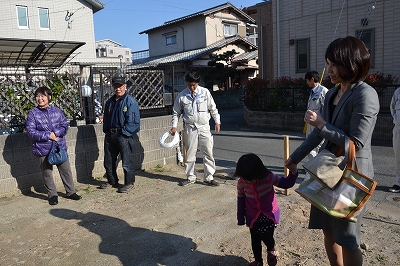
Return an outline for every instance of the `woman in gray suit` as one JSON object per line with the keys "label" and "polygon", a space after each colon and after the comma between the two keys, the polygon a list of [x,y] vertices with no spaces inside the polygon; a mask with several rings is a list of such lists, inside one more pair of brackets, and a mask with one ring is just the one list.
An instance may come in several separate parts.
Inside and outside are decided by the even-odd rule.
{"label": "woman in gray suit", "polygon": [[[327,63],[327,71],[333,84],[340,84],[329,90],[326,95],[324,107],[320,115],[310,110],[306,111],[304,121],[315,127],[313,131],[305,140],[291,155],[284,165],[288,167],[293,164],[298,164],[314,148],[324,139],[323,147],[333,152],[340,147],[344,147],[346,136],[354,141],[356,148],[356,158],[359,171],[372,179],[374,173],[371,150],[371,138],[379,110],[379,102],[376,90],[362,81],[367,77],[370,66],[370,55],[364,43],[355,37],[349,37],[334,40],[326,50],[325,56]],[[312,205],[310,213],[309,229],[323,229],[325,248],[331,265],[357,266],[362,265],[363,259],[360,247],[361,215],[356,223],[349,222],[331,217]]]}

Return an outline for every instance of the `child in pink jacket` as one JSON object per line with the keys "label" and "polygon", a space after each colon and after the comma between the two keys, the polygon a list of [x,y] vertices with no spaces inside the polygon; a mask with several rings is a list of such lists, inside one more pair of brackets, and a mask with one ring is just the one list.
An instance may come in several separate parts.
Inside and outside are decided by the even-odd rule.
{"label": "child in pink jacket", "polygon": [[268,254],[267,259],[268,265],[272,266],[277,264],[277,252],[275,251],[274,230],[279,222],[280,216],[280,212],[274,189],[274,186],[285,189],[293,187],[298,176],[297,167],[295,166],[290,170],[290,174],[286,178],[275,174],[266,168],[260,158],[252,153],[241,156],[237,163],[235,174],[239,178],[237,186],[238,193],[237,208],[237,215],[238,225],[242,225],[246,224],[250,229],[252,249],[255,259],[249,266],[263,266],[262,251],[262,241],[267,247]]}

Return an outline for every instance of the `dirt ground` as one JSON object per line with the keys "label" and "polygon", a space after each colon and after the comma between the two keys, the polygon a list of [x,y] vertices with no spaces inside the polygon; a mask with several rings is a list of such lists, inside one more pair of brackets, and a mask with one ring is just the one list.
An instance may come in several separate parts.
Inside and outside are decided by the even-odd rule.
{"label": "dirt ground", "polygon": [[[96,187],[106,179],[100,178],[88,184],[77,184],[78,193],[84,198],[77,202],[65,198],[62,187],[59,187],[60,195],[58,206],[49,206],[45,194],[37,192],[0,199],[1,216],[0,221],[0,265],[155,265],[184,266],[211,265],[244,266],[253,260],[248,228],[236,225],[236,180],[231,179],[232,169],[217,169],[216,179],[222,183],[219,187],[205,186],[201,181],[186,187],[180,187],[176,184],[184,178],[183,168],[175,165],[167,165],[150,171],[137,173],[135,190],[127,194],[118,194],[115,189],[100,190]],[[292,188],[288,196],[277,190],[278,198],[281,209],[281,222],[276,230],[275,238],[280,255],[278,265],[305,265],[314,266],[329,265],[324,250],[321,231],[307,229],[309,206]],[[400,213],[399,208],[371,201],[364,219],[362,241],[366,248],[363,252],[364,265],[400,265]],[[400,201],[400,195],[393,194],[391,200]]]}

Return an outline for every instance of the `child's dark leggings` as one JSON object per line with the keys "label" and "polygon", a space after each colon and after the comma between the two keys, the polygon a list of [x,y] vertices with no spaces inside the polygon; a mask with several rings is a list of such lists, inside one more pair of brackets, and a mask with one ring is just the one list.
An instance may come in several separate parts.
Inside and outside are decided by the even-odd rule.
{"label": "child's dark leggings", "polygon": [[274,250],[275,244],[274,237],[274,233],[275,225],[273,221],[269,219],[262,215],[260,215],[259,219],[255,222],[252,228],[250,228],[251,240],[252,248],[255,260],[262,263],[262,241],[267,247],[268,251]]}

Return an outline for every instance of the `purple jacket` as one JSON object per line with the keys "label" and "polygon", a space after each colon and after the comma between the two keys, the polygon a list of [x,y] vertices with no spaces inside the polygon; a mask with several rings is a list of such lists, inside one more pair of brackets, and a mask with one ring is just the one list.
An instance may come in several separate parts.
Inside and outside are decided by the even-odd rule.
{"label": "purple jacket", "polygon": [[57,137],[59,137],[58,143],[67,151],[66,141],[64,137],[68,130],[69,124],[65,117],[63,113],[60,109],[50,105],[46,108],[42,108],[38,106],[31,110],[28,114],[26,124],[26,129],[29,135],[32,140],[32,153],[37,156],[47,156],[50,150],[51,150],[52,142],[50,139],[50,133],[54,132]]}

